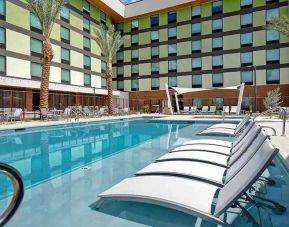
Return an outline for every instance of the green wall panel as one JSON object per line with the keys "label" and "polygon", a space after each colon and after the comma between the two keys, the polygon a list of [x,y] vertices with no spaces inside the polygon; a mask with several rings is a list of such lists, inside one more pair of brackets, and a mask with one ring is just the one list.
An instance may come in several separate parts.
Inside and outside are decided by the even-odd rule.
{"label": "green wall panel", "polygon": [[223,30],[224,32],[229,31],[238,30],[240,27],[240,16],[238,15],[236,16],[225,17],[223,20]]}
{"label": "green wall panel", "polygon": [[8,1],[6,3],[6,20],[7,22],[20,27],[30,30],[30,16],[29,11],[18,6]]}
{"label": "green wall panel", "polygon": [[239,11],[240,9],[240,0],[223,0],[223,13],[233,12],[235,11]]}
{"label": "green wall panel", "polygon": [[189,7],[187,8],[181,9],[177,11],[177,22],[179,22],[191,20],[191,8]]}

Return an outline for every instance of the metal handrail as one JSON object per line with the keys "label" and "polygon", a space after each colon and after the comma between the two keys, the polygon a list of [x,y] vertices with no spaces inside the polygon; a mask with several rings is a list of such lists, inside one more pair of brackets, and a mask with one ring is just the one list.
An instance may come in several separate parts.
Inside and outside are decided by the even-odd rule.
{"label": "metal handrail", "polygon": [[24,195],[24,186],[22,178],[20,173],[13,167],[4,163],[0,163],[0,173],[1,173],[7,176],[11,181],[13,185],[13,195],[11,201],[9,205],[0,217],[0,226],[2,226],[8,222],[13,216],[17,210],[20,205]]}

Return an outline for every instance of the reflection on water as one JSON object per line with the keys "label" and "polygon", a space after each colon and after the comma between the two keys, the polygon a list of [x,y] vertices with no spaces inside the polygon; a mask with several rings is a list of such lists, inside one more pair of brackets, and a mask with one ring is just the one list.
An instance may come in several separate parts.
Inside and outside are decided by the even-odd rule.
{"label": "reflection on water", "polygon": [[[134,121],[126,121],[109,123],[80,125],[71,127],[43,128],[39,131],[25,131],[6,136],[0,136],[0,158],[1,162],[9,163],[18,169],[24,178],[25,188],[37,184],[53,177],[70,171],[75,168],[88,164],[96,160],[102,159],[111,155],[167,133],[173,132],[178,129],[188,125],[182,124],[151,123],[144,120],[136,120]],[[1,185],[0,198],[8,195],[11,189],[10,182],[5,177],[0,178]]]}

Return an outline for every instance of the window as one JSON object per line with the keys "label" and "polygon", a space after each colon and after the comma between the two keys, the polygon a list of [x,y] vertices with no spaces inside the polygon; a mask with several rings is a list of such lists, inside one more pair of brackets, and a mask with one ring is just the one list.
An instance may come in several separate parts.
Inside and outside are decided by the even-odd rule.
{"label": "window", "polygon": [[266,51],[267,63],[279,63],[280,56],[280,52],[279,49],[270,49],[272,50],[268,50]]}
{"label": "window", "polygon": [[280,38],[280,36],[279,32],[275,31],[271,30],[273,31],[267,31],[266,38],[267,43],[278,43]]}
{"label": "window", "polygon": [[247,8],[252,7],[252,0],[241,0],[241,6],[242,10],[243,8]]}
{"label": "window", "polygon": [[241,53],[241,66],[245,66],[252,65],[253,61],[253,53],[251,52],[243,52],[245,53]]}
{"label": "window", "polygon": [[168,28],[168,39],[170,40],[171,39],[175,39],[177,35],[177,28],[175,27],[170,27],[172,28]]}
{"label": "window", "polygon": [[131,68],[132,75],[138,75],[139,73],[139,65],[135,64],[136,65],[132,65]]}
{"label": "window", "polygon": [[247,27],[251,27],[253,23],[253,18],[252,13],[247,13],[242,15],[241,16],[241,26],[242,28]]}
{"label": "window", "polygon": [[117,77],[123,77],[124,73],[124,67],[122,66],[118,67],[117,68]]}
{"label": "window", "polygon": [[280,82],[280,69],[268,69],[267,71],[266,80],[267,84],[279,84]]}
{"label": "window", "polygon": [[70,42],[70,30],[62,26],[61,27],[61,41],[69,44]]}
{"label": "window", "polygon": [[101,61],[101,73],[105,73],[107,68],[107,63],[105,61]]}
{"label": "window", "polygon": [[192,24],[192,35],[200,35],[201,33],[201,23],[196,23]]}
{"label": "window", "polygon": [[241,74],[241,83],[245,83],[247,85],[253,85],[253,72],[251,71],[242,71]]}
{"label": "window", "polygon": [[6,73],[6,57],[5,56],[1,56],[0,54],[0,75],[5,75]]}
{"label": "window", "polygon": [[223,66],[223,56],[221,55],[216,55],[218,56],[213,56],[212,59],[213,63],[212,61],[213,68],[222,68]]}
{"label": "window", "polygon": [[159,47],[157,46],[155,47],[151,47],[151,57],[154,58],[158,58],[159,56]]}
{"label": "window", "polygon": [[222,87],[223,85],[223,74],[221,73],[217,73],[219,74],[213,74],[212,77],[213,87]]}
{"label": "window", "polygon": [[223,20],[221,19],[216,19],[212,21],[212,28],[213,32],[219,32],[223,30]]}
{"label": "window", "polygon": [[138,30],[139,26],[139,21],[137,20],[132,20],[131,23],[131,30]]}
{"label": "window", "polygon": [[137,49],[135,49],[131,51],[131,56],[132,60],[138,60],[139,58],[139,50]]}
{"label": "window", "polygon": [[64,83],[70,83],[70,71],[66,69],[61,69],[61,82]]}
{"label": "window", "polygon": [[91,75],[89,74],[84,73],[84,78],[83,76],[84,80],[84,86],[91,86]]}
{"label": "window", "polygon": [[192,101],[192,105],[197,107],[198,109],[201,108],[202,108],[202,99],[198,98],[193,98]]}
{"label": "window", "polygon": [[66,6],[62,6],[60,16],[62,18],[60,19],[69,23],[70,19],[70,9]]}
{"label": "window", "polygon": [[6,32],[5,28],[0,27],[0,48],[6,48]]}
{"label": "window", "polygon": [[70,50],[65,48],[61,48],[61,63],[68,64],[70,64]]}
{"label": "window", "polygon": [[201,46],[201,40],[195,40],[197,41],[192,41],[192,53],[197,53],[201,52],[201,48],[202,44]]}
{"label": "window", "polygon": [[168,71],[171,72],[176,72],[177,70],[177,61],[175,60],[172,60],[168,61]]}
{"label": "window", "polygon": [[174,12],[169,12],[168,15],[168,23],[175,23],[177,18],[176,13],[177,12],[172,11]]}
{"label": "window", "polygon": [[156,31],[151,31],[151,41],[154,42],[158,42],[159,40],[159,31],[158,30]]}
{"label": "window", "polygon": [[242,100],[241,109],[249,110],[253,107],[255,102],[253,97],[243,97]]}
{"label": "window", "polygon": [[121,52],[117,52],[117,62],[123,62],[124,58],[124,53],[122,50]]}
{"label": "window", "polygon": [[242,33],[241,36],[241,46],[243,47],[248,46],[252,46],[253,42],[253,35],[250,31],[250,33]]}
{"label": "window", "polygon": [[43,45],[42,41],[37,39],[31,38],[30,42],[30,46],[31,54],[32,56],[36,56],[38,57],[42,56],[42,43]]}
{"label": "window", "polygon": [[106,89],[107,87],[107,81],[105,77],[101,77],[101,87],[102,89]]}
{"label": "window", "polygon": [[4,0],[0,0],[0,18],[5,19],[6,9],[6,1]]}
{"label": "window", "polygon": [[117,31],[120,31],[122,35],[123,31],[124,27],[123,28],[124,24],[122,23],[118,23],[116,26]]}
{"label": "window", "polygon": [[133,34],[135,35],[131,35],[131,45],[138,45],[139,39],[138,34]]}
{"label": "window", "polygon": [[132,77],[131,82],[131,90],[133,91],[137,91],[138,89],[138,81],[136,77]]}
{"label": "window", "polygon": [[276,8],[272,9],[268,9],[266,12],[266,21],[268,21],[273,17],[279,17],[279,8]]}
{"label": "window", "polygon": [[152,78],[151,81],[151,90],[159,90],[160,84],[159,78]]}
{"label": "window", "polygon": [[177,85],[177,77],[175,76],[173,77],[169,77],[168,80],[168,86],[172,87],[176,87]]}
{"label": "window", "polygon": [[157,15],[153,15],[155,16],[151,16],[151,27],[154,27],[159,25],[159,16]]}
{"label": "window", "polygon": [[177,44],[169,44],[168,47],[168,55],[171,56],[177,55]]}
{"label": "window", "polygon": [[202,86],[202,76],[200,75],[193,75],[192,78],[192,88],[201,88]]}
{"label": "window", "polygon": [[197,18],[201,17],[201,6],[196,6],[192,7],[192,18]]}
{"label": "window", "polygon": [[153,62],[155,63],[151,63],[151,73],[154,74],[158,74],[159,72],[159,62]]}
{"label": "window", "polygon": [[83,39],[83,44],[84,50],[89,51],[90,51],[91,47],[91,43],[89,38],[84,36]]}
{"label": "window", "polygon": [[87,32],[90,32],[90,20],[88,18],[84,17],[83,20],[83,30]]}
{"label": "window", "polygon": [[223,108],[224,102],[224,98],[222,97],[217,97],[213,99],[213,102],[216,107],[217,110],[222,110]]}
{"label": "window", "polygon": [[84,64],[84,68],[90,70],[91,68],[91,57],[86,55],[84,55],[83,60]]}
{"label": "window", "polygon": [[218,38],[213,38],[212,40],[212,44],[213,50],[222,50],[223,48],[223,37],[216,37]]}
{"label": "window", "polygon": [[83,0],[83,11],[89,14],[90,12],[90,4],[88,0]]}
{"label": "window", "polygon": [[196,57],[198,58],[192,58],[192,70],[200,70],[202,67],[202,58],[200,57]]}
{"label": "window", "polygon": [[122,91],[124,91],[124,82],[122,79],[121,81],[117,81],[117,90]]}
{"label": "window", "polygon": [[41,24],[38,18],[35,14],[31,13],[30,14],[30,29],[33,31],[40,33],[42,33],[42,29]]}
{"label": "window", "polygon": [[42,68],[41,64],[37,63],[31,62],[31,77],[40,78],[41,78]]}
{"label": "window", "polygon": [[217,0],[219,1],[214,1],[212,5],[212,13],[213,15],[216,14],[222,13],[223,9],[223,7],[222,0]]}
{"label": "window", "polygon": [[106,14],[102,11],[100,11],[100,19],[102,24],[106,25]]}

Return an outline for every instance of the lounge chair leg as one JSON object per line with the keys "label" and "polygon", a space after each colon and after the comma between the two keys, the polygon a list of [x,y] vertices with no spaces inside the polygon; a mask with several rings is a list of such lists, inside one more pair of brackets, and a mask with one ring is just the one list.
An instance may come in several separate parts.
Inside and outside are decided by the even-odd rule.
{"label": "lounge chair leg", "polygon": [[237,201],[234,205],[234,207],[239,207],[242,211],[244,215],[248,220],[250,222],[255,226],[260,226],[260,225],[250,213],[238,202]]}

